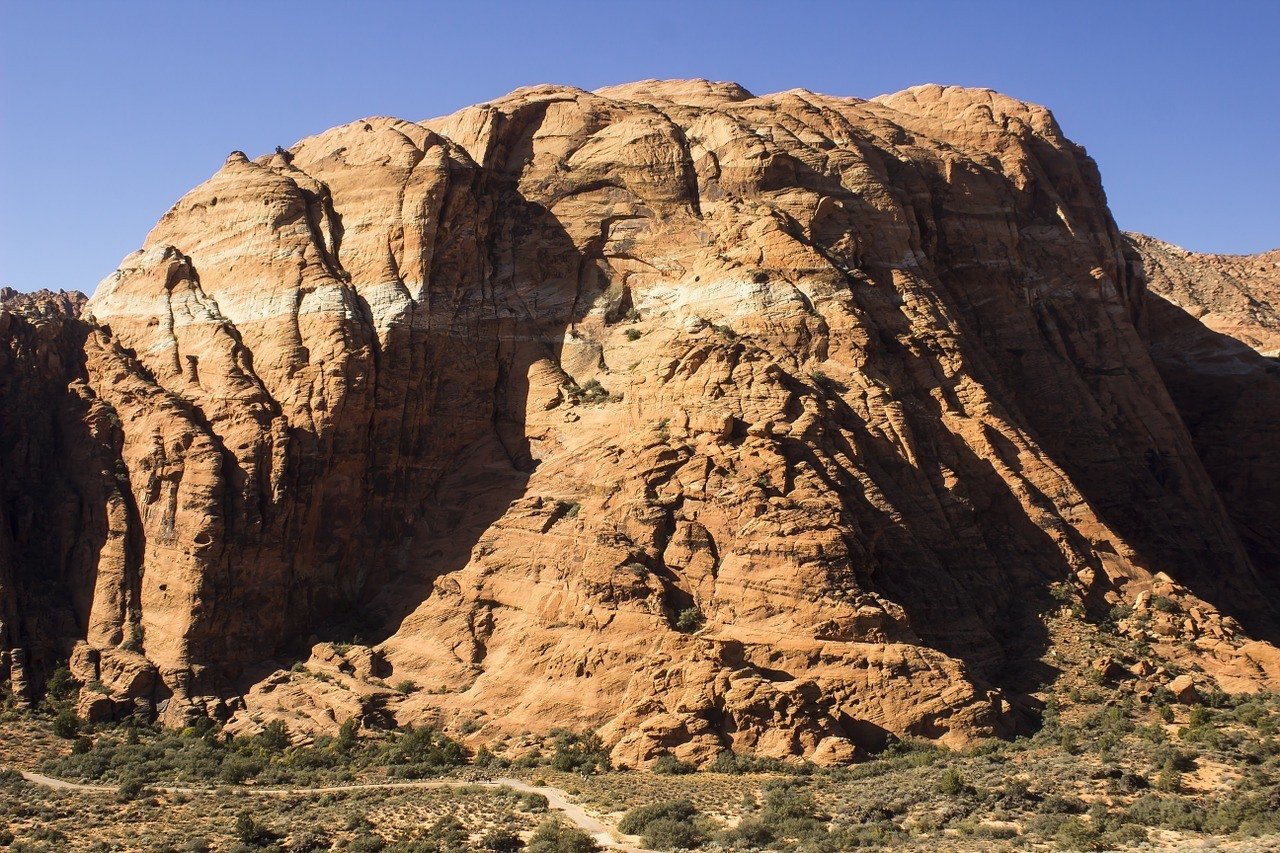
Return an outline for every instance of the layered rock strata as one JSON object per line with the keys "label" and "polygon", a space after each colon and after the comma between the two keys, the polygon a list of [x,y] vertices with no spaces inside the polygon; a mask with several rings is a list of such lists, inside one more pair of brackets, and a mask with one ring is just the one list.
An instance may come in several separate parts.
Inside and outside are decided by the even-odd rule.
{"label": "layered rock strata", "polygon": [[1046,625],[1066,592],[1093,618],[1159,592],[1200,616],[1170,627],[1186,666],[1234,691],[1280,686],[1270,554],[1245,528],[1265,522],[1223,499],[1225,470],[1201,462],[1217,432],[1188,432],[1184,400],[1169,391],[1139,260],[1110,218],[1095,165],[1042,108],[986,91],[926,86],[868,101],[794,91],[759,98],[733,84],[651,81],[597,91],[539,86],[429,122],[370,117],[253,161],[235,152],[212,178],[179,201],[76,316],[17,305],[0,314],[5,489],[0,554],[7,659],[44,672],[65,654],[84,683],[82,709],[99,717],[152,708],[170,723],[209,713],[242,730],[282,716],[296,734],[330,730],[352,715],[371,725],[433,721],[487,738],[556,726],[599,727],[620,763],[642,764],[665,752],[700,761],[724,748],[849,760],[897,735],[958,743],[1031,725],[1055,636]]}

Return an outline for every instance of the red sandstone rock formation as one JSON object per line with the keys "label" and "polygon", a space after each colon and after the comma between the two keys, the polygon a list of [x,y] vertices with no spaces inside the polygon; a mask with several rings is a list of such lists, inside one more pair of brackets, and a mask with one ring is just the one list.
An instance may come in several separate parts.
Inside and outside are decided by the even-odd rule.
{"label": "red sandstone rock formation", "polygon": [[[638,765],[664,751],[703,760],[725,747],[843,761],[896,735],[956,742],[1012,731],[1035,713],[1040,661],[1061,640],[1046,627],[1053,585],[1073,591],[1095,617],[1161,589],[1187,610],[1182,622],[1154,620],[1166,652],[1231,690],[1280,685],[1269,552],[1245,527],[1276,521],[1274,504],[1251,515],[1221,493],[1232,471],[1200,460],[1230,425],[1190,434],[1165,361],[1148,355],[1149,306],[1137,260],[1109,216],[1095,165],[1043,109],[987,91],[925,86],[869,101],[794,91],[759,98],[732,84],[650,81],[596,92],[540,86],[433,121],[359,120],[253,162],[240,153],[175,205],[76,317],[13,305],[0,314],[0,435],[4,440],[0,576],[7,660],[45,671],[61,655],[106,692],[84,694],[83,711],[104,716],[155,706],[169,722],[206,712],[246,729],[279,715],[298,731],[333,729],[341,720],[479,722],[478,738],[561,725],[600,727],[620,761]],[[386,686],[408,678],[424,689],[406,694]]]}

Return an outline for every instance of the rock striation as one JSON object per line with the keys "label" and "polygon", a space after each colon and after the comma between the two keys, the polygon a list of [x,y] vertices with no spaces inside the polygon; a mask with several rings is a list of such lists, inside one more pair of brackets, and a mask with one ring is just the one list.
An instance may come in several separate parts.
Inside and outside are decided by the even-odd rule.
{"label": "rock striation", "polygon": [[541,85],[431,121],[365,118],[253,160],[235,151],[213,177],[180,200],[82,308],[71,299],[6,300],[0,319],[0,575],[5,663],[19,693],[65,657],[83,683],[81,711],[102,718],[143,711],[174,724],[207,713],[242,731],[282,717],[296,734],[331,730],[351,716],[371,725],[434,721],[484,739],[559,726],[599,728],[620,763],[642,765],[667,752],[701,762],[725,748],[844,762],[906,735],[958,744],[1032,725],[1049,655],[1071,651],[1050,625],[1066,591],[1090,620],[1161,594],[1189,615],[1132,625],[1203,680],[1235,691],[1277,687],[1275,505],[1246,505],[1270,485],[1227,496],[1242,459],[1210,460],[1232,431],[1230,416],[1204,427],[1178,390],[1143,273],[1157,256],[1113,225],[1095,164],[1044,109],[985,90],[924,86],[867,101],[796,90],[760,98],[731,83],[648,81],[593,92]]}

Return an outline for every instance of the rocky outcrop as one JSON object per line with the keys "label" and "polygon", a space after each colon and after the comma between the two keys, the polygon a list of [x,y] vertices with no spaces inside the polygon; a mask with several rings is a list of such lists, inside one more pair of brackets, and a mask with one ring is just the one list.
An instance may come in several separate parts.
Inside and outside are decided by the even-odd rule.
{"label": "rocky outcrop", "polygon": [[1246,344],[1264,357],[1280,358],[1280,249],[1253,255],[1220,255],[1190,252],[1179,247],[1141,234],[1127,233],[1125,239],[1139,260],[1151,298],[1172,304],[1213,332]]}
{"label": "rocky outcrop", "polygon": [[1126,235],[1133,264],[1148,284],[1143,325],[1154,361],[1191,434],[1196,451],[1222,499],[1255,566],[1265,575],[1270,597],[1280,591],[1280,434],[1280,319],[1276,306],[1280,306],[1280,250],[1249,256],[1196,254],[1142,235]]}
{"label": "rocky outcrop", "polygon": [[[9,648],[68,653],[80,678],[102,686],[93,714],[122,713],[140,700],[171,722],[208,712],[245,731],[275,716],[303,734],[358,716],[371,725],[434,720],[484,738],[557,726],[598,727],[621,763],[642,765],[664,752],[703,761],[725,747],[839,763],[908,734],[954,743],[1015,730],[1033,720],[1045,656],[1061,644],[1047,624],[1065,589],[1098,616],[1169,579],[1209,643],[1179,652],[1188,664],[1243,691],[1280,683],[1270,645],[1276,617],[1256,551],[1246,547],[1148,350],[1143,280],[1108,212],[1095,165],[1043,109],[987,91],[925,86],[869,101],[794,91],[759,98],[733,84],[651,81],[595,92],[540,86],[433,121],[358,120],[256,161],[234,152],[215,176],[180,200],[89,301],[82,321],[63,311],[56,371],[38,351],[40,321],[5,312],[2,403],[21,399],[68,424],[0,423],[35,449],[3,463],[26,479],[6,490],[3,512],[77,504],[86,523],[55,526],[43,538],[19,522],[0,549],[11,606]],[[54,553],[80,555],[49,587],[68,599],[40,609],[25,590]]]}

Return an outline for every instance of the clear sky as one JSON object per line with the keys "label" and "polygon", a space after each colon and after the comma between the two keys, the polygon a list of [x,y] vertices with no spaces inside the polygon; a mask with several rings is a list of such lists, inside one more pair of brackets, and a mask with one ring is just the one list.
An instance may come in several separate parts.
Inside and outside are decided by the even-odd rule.
{"label": "clear sky", "polygon": [[636,79],[694,77],[737,81],[758,94],[800,87],[831,94],[867,97],[927,82],[989,87],[1052,107],[1065,131],[1097,158],[1117,223],[1199,251],[1250,253],[1280,246],[1280,0],[1183,2],[1021,0],[1017,2],[668,2],[664,0],[512,2],[258,2],[0,0],[0,286],[94,289],[180,195],[215,172],[232,149],[254,156],[367,114],[426,119],[542,81],[592,88]]}

